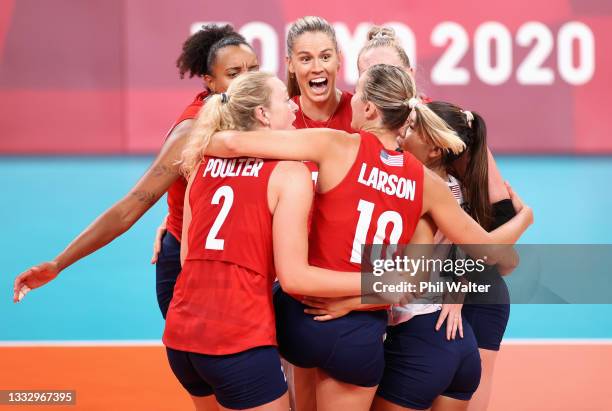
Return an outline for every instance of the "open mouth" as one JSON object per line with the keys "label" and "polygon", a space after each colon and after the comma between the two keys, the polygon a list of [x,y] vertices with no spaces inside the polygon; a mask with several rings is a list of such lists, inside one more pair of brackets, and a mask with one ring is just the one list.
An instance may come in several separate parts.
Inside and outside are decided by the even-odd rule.
{"label": "open mouth", "polygon": [[315,78],[317,79],[310,80],[308,84],[309,84],[310,88],[316,93],[324,93],[327,89],[328,84],[328,80],[325,78]]}

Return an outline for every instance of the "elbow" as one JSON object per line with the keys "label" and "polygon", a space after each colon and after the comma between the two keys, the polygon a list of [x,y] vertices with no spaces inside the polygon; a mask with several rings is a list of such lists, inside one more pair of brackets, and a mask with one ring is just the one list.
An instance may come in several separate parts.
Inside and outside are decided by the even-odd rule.
{"label": "elbow", "polygon": [[284,270],[277,270],[277,276],[282,289],[285,293],[290,294],[296,294],[309,295],[309,288],[306,281],[302,281],[299,279],[304,277],[293,267],[290,273],[288,273]]}
{"label": "elbow", "polygon": [[303,288],[299,283],[299,281],[296,281],[292,276],[282,275],[278,272],[278,279],[282,289],[285,293],[290,294],[306,294]]}
{"label": "elbow", "polygon": [[240,151],[240,147],[239,138],[233,133],[227,133],[221,140],[223,148],[227,155],[233,157],[237,157],[241,155]]}
{"label": "elbow", "polygon": [[512,273],[518,266],[520,262],[520,258],[518,254],[514,252],[511,258],[507,263],[498,265],[498,270],[501,276],[506,276]]}

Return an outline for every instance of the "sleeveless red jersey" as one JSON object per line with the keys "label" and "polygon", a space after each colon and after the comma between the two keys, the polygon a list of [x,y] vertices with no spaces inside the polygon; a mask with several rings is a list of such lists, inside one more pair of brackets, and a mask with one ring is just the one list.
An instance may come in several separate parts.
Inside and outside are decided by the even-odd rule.
{"label": "sleeveless red jersey", "polygon": [[[187,183],[183,177],[179,177],[168,189],[167,201],[169,212],[167,223],[167,231],[171,233],[177,240],[181,241],[183,215],[184,199]],[[167,133],[166,139],[178,124],[185,120],[194,119],[203,105],[205,99],[209,94],[208,90],[198,94],[190,105],[184,111]]]}
{"label": "sleeveless red jersey", "polygon": [[400,153],[386,149],[376,136],[361,130],[360,146],[354,163],[341,183],[326,193],[316,193],[311,231],[309,238],[309,264],[332,270],[360,272],[362,244],[405,244],[409,243],[421,214],[423,197],[423,165],[408,152]]}
{"label": "sleeveless red jersey", "polygon": [[293,101],[298,105],[298,111],[296,114],[296,118],[293,124],[296,129],[313,128],[330,128],[338,130],[343,130],[353,134],[354,131],[351,127],[352,114],[351,103],[352,94],[345,91],[342,93],[340,101],[333,115],[328,119],[324,121],[316,121],[311,119],[302,112],[299,96],[294,96]]}
{"label": "sleeveless red jersey", "polygon": [[[293,100],[299,108],[293,125],[296,129],[315,128],[330,128],[345,131],[349,133],[354,133],[354,130],[351,128],[352,114],[351,102],[352,94],[348,92],[344,91],[335,112],[328,120],[322,121],[316,121],[311,119],[303,113],[300,102],[299,96],[294,96]],[[318,168],[316,163],[307,161],[305,163],[311,172],[313,180],[316,184],[318,173]]]}
{"label": "sleeveless red jersey", "polygon": [[166,345],[175,349],[214,355],[231,354],[259,346],[276,345],[275,322],[272,301],[272,283],[275,277],[272,242],[272,216],[268,206],[267,191],[269,178],[278,162],[251,158],[224,159],[207,157],[199,166],[189,193],[189,199],[192,215],[188,236],[188,253],[175,287],[173,297],[168,312],[163,340]]}

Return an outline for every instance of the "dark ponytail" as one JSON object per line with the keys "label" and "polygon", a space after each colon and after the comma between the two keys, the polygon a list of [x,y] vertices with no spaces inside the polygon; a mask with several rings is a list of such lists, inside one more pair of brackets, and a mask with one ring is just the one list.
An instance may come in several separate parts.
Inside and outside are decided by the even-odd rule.
{"label": "dark ponytail", "polygon": [[[457,106],[446,102],[434,101],[426,105],[446,122],[457,134],[466,145],[466,150],[458,155],[444,150],[442,161],[447,170],[462,182],[462,188],[472,216],[484,229],[490,230],[492,222],[492,209],[489,197],[488,174],[487,130],[485,121],[478,113],[466,111]],[[469,156],[464,175],[457,175],[453,163],[464,154]]]}

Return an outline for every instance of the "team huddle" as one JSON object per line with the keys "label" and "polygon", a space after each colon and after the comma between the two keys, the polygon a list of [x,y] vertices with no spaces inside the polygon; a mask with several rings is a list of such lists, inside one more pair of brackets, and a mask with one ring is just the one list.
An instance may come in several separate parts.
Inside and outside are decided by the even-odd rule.
{"label": "team huddle", "polygon": [[[533,213],[501,178],[486,142],[486,125],[481,115],[448,102],[434,101],[418,91],[409,59],[390,28],[376,27],[370,31],[356,61],[360,76],[353,94],[337,89],[335,80],[342,60],[333,27],[324,18],[309,16],[294,21],[287,33],[287,84],[260,69],[253,48],[230,26],[207,25],[188,39],[177,62],[180,74],[203,78],[204,88],[176,121],[152,166],[127,195],[96,220],[53,260],[33,267],[16,277],[13,300],[19,301],[30,291],[54,279],[63,269],[124,233],[167,191],[169,214],[158,231],[152,262],[156,264],[156,290],[160,309],[166,321],[163,339],[170,367],[199,410],[431,410],[487,410],[495,361],[509,316],[509,293],[501,276],[511,272],[516,262],[504,253],[491,255],[480,280],[501,295],[496,304],[481,304],[467,292],[464,301],[448,302],[444,292],[433,289],[413,295],[411,299],[366,305],[362,299],[362,263],[365,244],[393,245],[514,244],[533,221]],[[431,279],[443,273],[427,273]]]}

